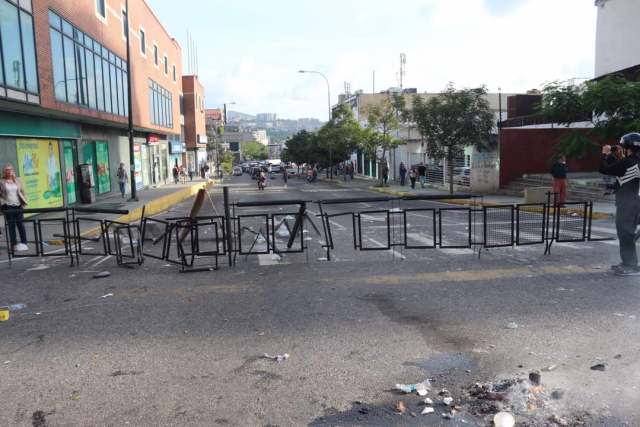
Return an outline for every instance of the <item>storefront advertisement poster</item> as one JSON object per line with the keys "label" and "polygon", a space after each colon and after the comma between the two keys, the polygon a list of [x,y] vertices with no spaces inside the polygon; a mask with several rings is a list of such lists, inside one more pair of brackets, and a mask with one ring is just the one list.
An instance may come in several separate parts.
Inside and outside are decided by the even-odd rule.
{"label": "storefront advertisement poster", "polygon": [[98,192],[101,194],[106,193],[111,191],[111,182],[109,164],[109,150],[107,142],[99,141],[95,141],[96,159],[96,172],[98,180]]}
{"label": "storefront advertisement poster", "polygon": [[23,183],[28,204],[30,208],[46,208],[63,206],[59,148],[58,141],[54,140],[32,139],[17,139],[16,144],[18,164],[18,173]]}
{"label": "storefront advertisement poster", "polygon": [[67,203],[72,204],[76,202],[76,188],[75,177],[74,164],[73,143],[70,141],[64,141],[63,146],[64,165],[67,196]]}

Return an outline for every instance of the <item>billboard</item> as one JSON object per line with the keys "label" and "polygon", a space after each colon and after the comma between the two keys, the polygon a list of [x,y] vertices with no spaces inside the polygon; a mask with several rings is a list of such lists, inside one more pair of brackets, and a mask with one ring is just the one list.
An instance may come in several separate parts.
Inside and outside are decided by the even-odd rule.
{"label": "billboard", "polygon": [[43,208],[60,207],[64,205],[61,184],[60,159],[58,140],[32,139],[16,139],[16,145],[18,164],[18,174],[23,184],[29,208]]}

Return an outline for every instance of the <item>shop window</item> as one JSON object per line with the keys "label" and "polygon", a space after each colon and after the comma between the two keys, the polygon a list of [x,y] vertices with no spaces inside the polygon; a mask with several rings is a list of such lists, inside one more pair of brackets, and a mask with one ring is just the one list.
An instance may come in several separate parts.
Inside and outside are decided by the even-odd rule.
{"label": "shop window", "polygon": [[36,62],[33,21],[30,2],[21,2],[21,7],[7,0],[0,0],[0,34],[2,53],[2,63],[0,69],[0,85],[19,91],[37,94],[39,92]]}
{"label": "shop window", "polygon": [[101,18],[106,18],[106,0],[96,0],[96,10],[99,16],[103,17]]}

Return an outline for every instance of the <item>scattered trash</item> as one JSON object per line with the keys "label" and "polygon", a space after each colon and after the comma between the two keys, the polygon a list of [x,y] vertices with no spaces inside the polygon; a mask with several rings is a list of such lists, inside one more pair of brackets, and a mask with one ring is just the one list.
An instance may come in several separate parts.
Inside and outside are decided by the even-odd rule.
{"label": "scattered trash", "polygon": [[111,275],[111,273],[107,271],[103,271],[103,272],[94,273],[93,278],[103,278],[110,277]]}
{"label": "scattered trash", "polygon": [[412,393],[416,393],[420,396],[424,396],[427,394],[430,387],[430,383],[428,380],[422,381],[424,382],[413,384],[396,384],[395,389],[402,392],[407,394]]}
{"label": "scattered trash", "polygon": [[542,371],[545,372],[550,372],[556,369],[557,367],[557,365],[552,365],[542,368]]}
{"label": "scattered trash", "polygon": [[272,356],[266,353],[264,355],[263,353],[263,358],[265,358],[273,360],[279,363],[285,361],[290,357],[288,353],[285,353],[281,355],[276,355]]}
{"label": "scattered trash", "polygon": [[73,390],[71,396],[71,400],[77,401],[80,400],[80,392],[76,390]]}
{"label": "scattered trash", "polygon": [[495,427],[513,427],[515,424],[515,419],[512,414],[511,414],[507,412],[499,412],[494,416],[493,421]]}
{"label": "scattered trash", "polygon": [[614,356],[614,359],[622,359],[623,355],[622,357],[622,354],[618,354]]}
{"label": "scattered trash", "polygon": [[41,314],[41,312],[36,312],[35,314],[36,316],[40,316]]}
{"label": "scattered trash", "polygon": [[431,407],[434,403],[432,399],[430,398],[425,398],[423,402],[427,405],[431,405]]}
{"label": "scattered trash", "polygon": [[9,320],[10,316],[10,312],[8,307],[0,307],[0,322],[5,322]]}
{"label": "scattered trash", "polygon": [[540,385],[541,381],[541,376],[540,372],[536,371],[534,371],[529,374],[529,381],[530,381],[532,385],[536,386]]}
{"label": "scattered trash", "polygon": [[256,335],[260,336],[264,336],[265,334],[265,332],[260,332]]}
{"label": "scattered trash", "polygon": [[596,371],[605,371],[608,369],[608,365],[605,363],[598,363],[598,364],[591,366],[591,368],[589,369]]}
{"label": "scattered trash", "polygon": [[400,402],[397,402],[394,409],[395,409],[396,413],[400,414],[404,414],[405,410],[406,412],[406,407],[404,403],[402,401],[398,401]]}
{"label": "scattered trash", "polygon": [[551,416],[549,420],[554,423],[560,426],[568,426],[569,424],[567,420],[563,418],[558,416],[559,415],[553,414],[555,415]]}
{"label": "scattered trash", "polygon": [[450,419],[449,420],[454,418],[454,414],[452,413],[442,413],[442,418],[446,419]]}
{"label": "scattered trash", "polygon": [[109,293],[107,294],[106,294],[100,297],[100,298],[104,299],[109,298],[114,296],[114,294],[113,293]]}
{"label": "scattered trash", "polygon": [[2,364],[7,365],[11,363],[11,361],[9,360],[6,361]]}
{"label": "scattered trash", "polygon": [[557,400],[559,400],[563,398],[565,393],[565,391],[561,389],[555,389],[551,394],[552,399]]}
{"label": "scattered trash", "polygon": [[515,322],[511,322],[506,325],[506,329],[517,329],[519,327],[517,323]]}
{"label": "scattered trash", "polygon": [[443,399],[443,403],[447,406],[452,406],[453,404],[454,399],[451,397],[444,397]]}
{"label": "scattered trash", "polygon": [[433,407],[428,407],[430,406],[426,407],[422,410],[421,415],[426,415],[434,413],[435,411]]}
{"label": "scattered trash", "polygon": [[19,303],[17,304],[13,304],[8,306],[8,309],[13,312],[14,311],[19,311],[24,309],[27,307],[26,304]]}

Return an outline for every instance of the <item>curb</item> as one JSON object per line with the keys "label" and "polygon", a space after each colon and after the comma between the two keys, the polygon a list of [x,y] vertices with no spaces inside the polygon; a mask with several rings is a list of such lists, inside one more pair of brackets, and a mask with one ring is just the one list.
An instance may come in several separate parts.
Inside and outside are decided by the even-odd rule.
{"label": "curb", "polygon": [[[208,188],[220,182],[216,180],[210,180],[205,183],[198,183],[152,200],[145,204],[145,216],[152,216],[164,212],[171,206],[195,196],[200,188]],[[113,220],[118,222],[129,223],[142,219],[142,206],[132,210],[129,214],[121,216]],[[100,234],[100,227],[94,227],[81,232],[80,237],[95,237]],[[64,239],[54,239],[47,242],[51,245],[64,245]]]}
{"label": "curb", "polygon": [[[369,190],[381,193],[402,197],[412,193],[398,191],[377,187],[368,187]],[[592,219],[597,220],[614,218],[614,215],[609,213],[593,211],[592,214]],[[437,202],[457,205],[469,205],[468,201],[462,200],[441,199]],[[583,212],[579,210],[567,208],[561,208],[560,211],[563,214],[576,214],[581,217],[583,217]],[[503,206],[505,205],[491,202],[480,202],[473,205],[476,205],[490,207]],[[522,211],[542,213],[541,209],[533,207],[524,207]]]}

